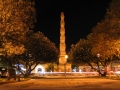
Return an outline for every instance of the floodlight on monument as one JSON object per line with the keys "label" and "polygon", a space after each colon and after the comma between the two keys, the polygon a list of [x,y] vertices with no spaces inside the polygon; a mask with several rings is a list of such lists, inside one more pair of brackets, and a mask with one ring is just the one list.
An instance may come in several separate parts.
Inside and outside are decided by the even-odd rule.
{"label": "floodlight on monument", "polygon": [[68,57],[68,55],[65,55],[66,60]]}
{"label": "floodlight on monument", "polygon": [[68,55],[65,55],[65,59],[67,63]]}

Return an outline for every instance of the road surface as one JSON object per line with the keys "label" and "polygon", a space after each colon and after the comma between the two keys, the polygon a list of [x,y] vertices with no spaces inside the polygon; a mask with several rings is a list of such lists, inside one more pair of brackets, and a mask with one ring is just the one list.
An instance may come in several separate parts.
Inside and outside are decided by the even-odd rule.
{"label": "road surface", "polygon": [[105,79],[97,78],[86,78],[72,79],[68,78],[70,79],[55,79],[57,78],[53,79],[53,78],[51,79],[31,79],[26,81],[22,81],[13,83],[4,84],[0,85],[0,90],[120,90],[120,80]]}

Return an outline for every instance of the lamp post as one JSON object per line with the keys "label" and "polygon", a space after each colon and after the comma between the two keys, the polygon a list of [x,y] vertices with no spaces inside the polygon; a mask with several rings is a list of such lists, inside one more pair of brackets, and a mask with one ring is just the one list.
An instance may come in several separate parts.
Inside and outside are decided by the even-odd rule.
{"label": "lamp post", "polygon": [[[0,52],[0,67],[1,65],[1,57],[2,53]],[[1,79],[2,72],[0,70],[0,77]],[[1,47],[0,50],[1,51]]]}
{"label": "lamp post", "polygon": [[[5,56],[5,52],[3,48],[0,48],[0,61],[1,61],[3,56]],[[0,62],[0,64],[1,64],[1,63]]]}
{"label": "lamp post", "polygon": [[65,71],[65,78],[66,76],[66,64],[68,56],[69,55],[65,55],[65,57],[66,61],[64,65]]}
{"label": "lamp post", "polygon": [[[98,65],[97,68],[99,71],[99,76],[101,76],[100,72],[101,72],[100,66]],[[99,63],[100,58],[100,54],[98,52],[97,56],[98,60],[98,64]]]}
{"label": "lamp post", "polygon": [[1,64],[1,57],[3,54],[2,53],[2,49],[0,47],[0,66]]}
{"label": "lamp post", "polygon": [[[103,63],[105,62],[101,59],[101,54],[98,53],[97,56],[98,57],[100,63],[101,62],[101,64],[100,65],[102,66],[102,68],[100,67],[101,76],[105,76],[106,75],[107,67],[106,66],[102,66]],[[103,68],[103,69],[102,69]]]}

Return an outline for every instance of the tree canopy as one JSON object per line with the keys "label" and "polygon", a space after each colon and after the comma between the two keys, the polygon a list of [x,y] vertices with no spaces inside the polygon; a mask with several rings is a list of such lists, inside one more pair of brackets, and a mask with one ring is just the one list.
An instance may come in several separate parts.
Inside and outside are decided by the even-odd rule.
{"label": "tree canopy", "polygon": [[24,46],[21,41],[21,39],[25,39],[23,38],[26,32],[27,31],[33,28],[34,24],[36,21],[36,12],[34,6],[35,5],[33,1],[29,0],[0,0],[0,22],[1,20],[0,25],[0,33],[1,31],[0,35],[1,45],[4,49],[9,57],[11,56],[9,55],[12,55],[19,52],[17,51],[21,51],[18,53],[23,53],[24,51]]}
{"label": "tree canopy", "polygon": [[[11,61],[15,64],[23,64],[26,69],[25,73],[22,72],[24,71],[21,71],[23,74],[29,76],[32,70],[36,69],[35,68],[38,64],[49,63],[56,63],[59,57],[59,51],[56,47],[54,43],[53,43],[45,36],[44,35],[42,32],[39,32],[33,33],[32,29],[30,32],[29,30],[26,34],[26,36],[23,42],[24,42],[25,50],[25,52],[21,54],[17,55],[16,55],[12,58],[13,60]],[[18,65],[17,69],[19,70],[20,67]]]}
{"label": "tree canopy", "polygon": [[[99,22],[95,27],[93,27],[92,31],[93,32],[88,35],[86,40],[80,39],[80,41],[75,44],[77,45],[73,45],[71,48],[70,52],[70,56],[69,56],[73,61],[74,62],[79,62],[86,63],[92,67],[93,67],[92,63],[93,64],[98,66],[98,69],[100,65],[104,67],[104,68],[111,63],[115,61],[115,62],[120,60],[120,28],[120,6],[119,8],[120,1],[118,0],[112,0],[112,1],[109,6],[109,8],[108,8],[104,19]],[[100,70],[97,71],[100,73]],[[99,60],[98,58],[99,56]]]}
{"label": "tree canopy", "polygon": [[[0,54],[1,52],[4,58],[5,56],[4,60],[5,64],[7,61],[7,65],[11,66],[11,67],[16,64],[18,65],[15,68],[20,71],[22,69],[20,69],[19,65],[23,63],[26,69],[26,72],[24,73],[21,71],[22,74],[30,75],[30,72],[40,63],[52,62],[56,62],[58,60],[59,52],[54,43],[49,40],[42,32],[37,32],[35,33],[32,31],[34,27],[34,25],[36,21],[36,15],[35,4],[33,0],[0,0],[0,39],[0,51],[1,49]],[[33,64],[35,66],[32,68]],[[4,52],[4,56],[3,54]]]}

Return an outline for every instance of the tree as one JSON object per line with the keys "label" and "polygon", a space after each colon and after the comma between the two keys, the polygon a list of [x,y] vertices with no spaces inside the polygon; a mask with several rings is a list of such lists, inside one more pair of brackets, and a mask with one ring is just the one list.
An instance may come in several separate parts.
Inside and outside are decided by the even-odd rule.
{"label": "tree", "polygon": [[112,0],[111,4],[110,2],[110,6],[107,10],[107,12],[104,19],[100,22],[92,29],[92,33],[87,36],[87,40],[80,40],[77,44],[72,46],[70,53],[70,56],[73,61],[74,59],[74,62],[79,62],[77,63],[83,62],[81,63],[86,63],[92,67],[93,69],[93,65],[95,65],[99,68],[97,69],[96,69],[99,73],[100,74],[101,74],[100,69],[99,67],[102,66],[105,68],[105,76],[107,72],[106,69],[107,65],[108,65],[113,62],[119,61],[120,59],[120,27],[120,6],[119,8],[120,1],[118,0]]}
{"label": "tree", "polygon": [[107,12],[106,13],[105,18],[113,19],[116,18],[120,19],[120,9],[119,4],[120,6],[120,1],[118,0],[112,0],[110,4],[109,3],[109,8],[107,8]]}
{"label": "tree", "polygon": [[[89,47],[85,47],[88,45],[87,42],[88,44],[87,40],[83,39],[80,39],[77,43],[76,45],[72,45],[70,50],[68,54],[70,56],[68,56],[70,60],[73,64],[78,64],[83,62],[87,60],[89,57],[87,57],[88,55],[86,54],[90,54],[89,53],[88,49],[89,51]],[[82,60],[81,61],[81,59],[82,59]],[[83,61],[83,59],[84,59],[84,60]]]}
{"label": "tree", "polygon": [[25,48],[23,42],[22,42],[25,36],[25,33],[29,30],[34,28],[34,24],[36,21],[36,12],[34,6],[34,1],[30,0],[0,0],[0,38],[1,42],[0,46],[3,48],[6,53],[6,57],[10,59],[9,60],[13,57],[15,56],[13,55],[20,55],[24,53],[25,52]]}
{"label": "tree", "polygon": [[107,12],[105,16],[104,20],[103,20],[96,25],[92,30],[92,32],[89,36],[88,34],[87,38],[90,42],[91,41],[92,48],[91,53],[94,55],[100,54],[100,59],[103,61],[101,62],[100,62],[103,67],[105,67],[111,63],[115,61],[115,62],[120,60],[119,58],[120,56],[120,41],[119,43],[120,38],[119,33],[120,35],[120,26],[119,28],[120,22],[120,9],[119,5],[120,1],[118,0],[112,0],[111,4],[110,2],[110,6],[107,10]]}
{"label": "tree", "polygon": [[23,32],[27,32],[24,30],[29,30],[33,28],[34,22],[35,24],[36,20],[35,15],[36,17],[34,6],[35,5],[33,1],[29,0],[1,0],[0,3],[0,18],[1,22],[0,23],[0,27],[1,31],[3,31],[2,35],[6,34],[6,32],[12,32],[16,33],[15,32],[17,33],[17,31],[20,32],[20,30],[23,35],[22,31]]}
{"label": "tree", "polygon": [[[11,67],[14,64],[18,64],[16,67],[19,72],[20,70],[19,64],[25,64],[26,72],[24,73],[22,72],[23,74],[30,75],[30,72],[34,69],[36,65],[37,65],[41,62],[49,62],[53,60],[53,62],[57,60],[59,52],[54,43],[53,43],[46,37],[40,32],[34,33],[31,31],[30,30],[34,28],[34,24],[36,21],[36,17],[35,19],[36,13],[34,6],[35,5],[33,0],[0,0],[0,21],[1,19],[0,26],[0,38],[1,42],[0,46],[3,48],[6,53],[7,60],[10,62],[8,63]],[[34,68],[32,68],[30,67],[34,65]],[[8,59],[9,57],[9,61]]]}
{"label": "tree", "polygon": [[[20,41],[22,40],[20,39],[24,39],[24,36],[26,32],[27,31],[33,28],[35,21],[36,23],[36,17],[35,19],[36,14],[34,6],[34,2],[30,0],[0,0],[0,22],[1,20],[0,25],[0,38],[2,42],[3,47],[7,45],[8,45],[7,48],[9,45],[13,47],[12,49],[16,49],[17,46],[21,47],[19,48],[23,47],[23,45]],[[6,48],[6,52],[8,52],[7,50]]]}
{"label": "tree", "polygon": [[[37,65],[43,63],[48,63],[57,62],[59,56],[59,52],[54,43],[52,43],[47,37],[46,38],[42,32],[39,32],[33,33],[33,31],[28,31],[26,34],[26,38],[24,39],[24,43],[25,49],[26,49],[24,53],[20,55],[15,55],[13,58],[13,63],[15,64],[19,64],[16,67],[18,71],[19,71],[25,76],[30,76],[32,70],[34,70]],[[26,69],[26,70],[24,73],[23,71],[22,69],[21,71],[19,65],[22,64],[23,64]]]}
{"label": "tree", "polygon": [[105,19],[100,22],[92,29],[92,33],[88,36],[88,38],[91,42],[93,46],[92,52],[95,56],[98,53],[100,53],[103,58],[106,59],[111,58],[115,55],[117,55],[118,56],[120,52],[119,47],[120,49],[119,45],[120,47],[120,41],[119,43],[120,38],[119,33],[120,35],[120,26],[119,28],[120,22],[120,9],[119,5],[120,1],[118,0],[112,0],[111,4],[110,2],[110,6],[107,10],[107,12],[105,16]]}
{"label": "tree", "polygon": [[101,72],[100,65],[101,67],[101,60],[96,56],[98,55],[92,55],[91,51],[92,49],[92,45],[91,45],[89,40],[85,39],[81,39],[75,44],[77,45],[72,45],[71,49],[70,50],[68,56],[69,54],[69,58],[72,62],[72,64],[77,64],[77,66],[82,65],[80,64],[88,65],[93,69],[97,71],[99,74],[99,75],[103,74]]}

